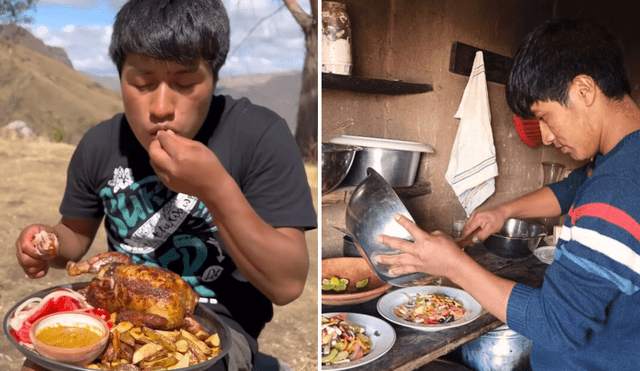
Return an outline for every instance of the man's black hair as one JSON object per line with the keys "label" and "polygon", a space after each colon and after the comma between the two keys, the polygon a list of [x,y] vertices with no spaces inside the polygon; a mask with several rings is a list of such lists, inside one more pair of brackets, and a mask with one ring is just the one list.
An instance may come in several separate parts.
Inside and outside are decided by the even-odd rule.
{"label": "man's black hair", "polygon": [[219,71],[226,59],[229,48],[229,19],[221,0],[130,0],[118,11],[114,24],[109,54],[121,75],[125,57],[129,54],[141,54],[157,59],[186,64],[196,63],[201,57],[211,65],[215,80],[217,80]]}
{"label": "man's black hair", "polygon": [[549,21],[535,28],[524,40],[517,51],[506,88],[506,99],[513,112],[523,119],[534,118],[530,108],[536,101],[555,101],[565,106],[568,104],[568,89],[574,78],[582,74],[590,76],[607,98],[619,101],[626,94],[630,95],[631,89],[624,63],[623,51],[616,37],[600,24],[592,20],[563,18]]}

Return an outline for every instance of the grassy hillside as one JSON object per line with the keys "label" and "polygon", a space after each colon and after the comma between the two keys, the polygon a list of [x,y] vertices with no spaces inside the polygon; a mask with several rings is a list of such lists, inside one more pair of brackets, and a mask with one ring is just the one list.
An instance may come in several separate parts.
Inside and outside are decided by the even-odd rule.
{"label": "grassy hillside", "polygon": [[58,62],[18,45],[0,41],[0,112],[4,112],[0,119],[0,127],[16,120],[26,121],[34,130],[36,135],[58,140],[61,138],[63,142],[76,144],[87,129],[123,110],[120,95],[99,85],[88,77]]}

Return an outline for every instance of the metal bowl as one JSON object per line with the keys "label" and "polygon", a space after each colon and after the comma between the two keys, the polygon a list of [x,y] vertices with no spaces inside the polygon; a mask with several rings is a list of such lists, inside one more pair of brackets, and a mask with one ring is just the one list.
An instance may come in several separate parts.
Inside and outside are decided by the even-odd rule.
{"label": "metal bowl", "polygon": [[348,203],[345,220],[346,231],[360,252],[367,260],[378,277],[382,280],[395,286],[405,286],[427,275],[423,273],[414,273],[397,276],[389,275],[390,266],[375,262],[375,256],[386,254],[396,254],[400,252],[377,242],[377,236],[383,234],[410,241],[414,241],[413,237],[394,218],[394,214],[400,214],[413,221],[413,219],[402,202],[392,188],[378,172],[369,167],[367,171],[368,176],[355,188]]}
{"label": "metal bowl", "polygon": [[547,235],[547,230],[543,225],[529,221],[512,218],[509,218],[500,231],[489,236],[483,243],[488,250],[496,255],[507,258],[518,258],[526,256],[530,254],[536,249],[539,244],[541,239]]}
{"label": "metal bowl", "polygon": [[347,175],[353,163],[356,152],[362,149],[361,147],[349,145],[333,143],[323,142],[322,147],[321,169],[322,173],[322,195],[330,192],[337,188]]}
{"label": "metal bowl", "polygon": [[352,168],[344,180],[345,185],[350,186],[355,186],[367,177],[366,169],[370,167],[376,169],[387,182],[393,187],[408,187],[414,185],[418,167],[422,153],[415,151],[409,151],[381,148],[366,147],[356,155]]}
{"label": "metal bowl", "polygon": [[343,182],[344,186],[356,186],[367,177],[367,169],[370,167],[377,171],[393,188],[412,186],[415,181],[420,161],[423,153],[435,153],[432,148],[423,143],[381,138],[346,135],[331,139],[331,143],[361,146],[362,150],[357,152],[352,167]]}

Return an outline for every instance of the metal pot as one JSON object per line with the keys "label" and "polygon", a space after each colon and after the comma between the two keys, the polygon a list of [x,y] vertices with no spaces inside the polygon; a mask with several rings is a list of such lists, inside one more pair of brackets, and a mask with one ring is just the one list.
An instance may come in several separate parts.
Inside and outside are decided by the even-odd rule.
{"label": "metal pot", "polygon": [[322,194],[326,194],[332,191],[338,187],[347,175],[353,163],[356,152],[362,149],[361,147],[342,144],[322,142],[322,149],[321,165],[322,177]]}
{"label": "metal pot", "polygon": [[372,168],[392,187],[408,187],[414,184],[422,153],[435,153],[432,148],[422,143],[370,137],[344,135],[332,139],[330,142],[358,146],[363,148],[355,154],[353,164],[342,184],[346,186],[357,186],[368,177],[367,169]]}
{"label": "metal pot", "polygon": [[463,364],[477,371],[527,371],[531,370],[530,361],[530,356],[532,341],[519,334],[512,330],[505,324],[469,343],[461,347],[462,359]]}
{"label": "metal pot", "polygon": [[372,168],[379,172],[382,177],[393,187],[408,187],[414,184],[418,166],[421,156],[421,152],[399,150],[368,147],[370,148],[364,148],[356,155],[351,169],[344,180],[344,184],[348,186],[356,186],[367,177],[366,172],[367,168]]}

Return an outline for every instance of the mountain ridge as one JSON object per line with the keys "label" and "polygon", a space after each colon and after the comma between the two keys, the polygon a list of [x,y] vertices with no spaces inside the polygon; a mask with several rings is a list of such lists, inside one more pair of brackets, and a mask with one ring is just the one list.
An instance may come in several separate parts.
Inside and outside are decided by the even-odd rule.
{"label": "mountain ridge", "polygon": [[[117,76],[93,76],[75,70],[64,49],[46,45],[27,30],[15,25],[0,25],[0,109],[4,114],[0,119],[0,128],[14,121],[23,121],[34,131],[35,135],[75,145],[90,127],[123,111],[119,80]],[[303,73],[299,71],[290,71],[232,77],[221,77],[217,85],[216,94],[225,94],[236,98],[247,97],[255,104],[264,106],[272,110],[285,119],[293,133],[295,133],[297,112]]]}

